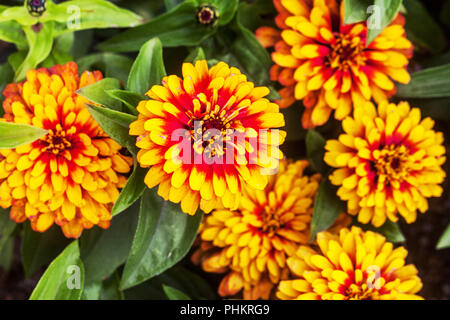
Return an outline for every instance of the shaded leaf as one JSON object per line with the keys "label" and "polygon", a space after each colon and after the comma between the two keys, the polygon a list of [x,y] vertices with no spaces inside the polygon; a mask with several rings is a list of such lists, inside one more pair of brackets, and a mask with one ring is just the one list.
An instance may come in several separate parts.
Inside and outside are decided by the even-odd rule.
{"label": "shaded leaf", "polygon": [[162,77],[166,75],[162,54],[162,46],[161,41],[157,38],[153,38],[145,43],[141,48],[137,57],[131,69],[127,84],[127,89],[133,92],[143,95],[154,85],[162,83],[161,82]]}
{"label": "shaded leaf", "polygon": [[[78,245],[78,241],[73,241],[49,266],[37,284],[31,295],[30,300],[80,300],[84,283],[84,270],[82,261],[80,259],[80,254]],[[80,277],[79,281],[80,287],[78,288],[70,288],[75,283],[70,280],[78,274]]]}
{"label": "shaded leaf", "polygon": [[48,131],[40,128],[34,127],[30,125],[24,124],[20,124],[5,122],[0,122],[0,149],[9,149],[14,148],[31,143],[45,135]]}
{"label": "shaded leaf", "polygon": [[439,66],[426,69],[413,73],[411,77],[411,82],[407,85],[399,84],[397,87],[397,91],[396,96],[406,98],[429,98],[450,97],[450,64]]}
{"label": "shaded leaf", "polygon": [[26,277],[30,277],[42,267],[50,262],[59,254],[60,254],[70,241],[63,234],[59,226],[54,225],[49,229],[42,233],[32,230],[28,222],[24,227],[23,232],[21,253],[22,257],[22,262]]}
{"label": "shaded leaf", "polygon": [[344,0],[345,9],[343,22],[345,25],[350,24],[361,22],[366,20],[368,15],[368,7],[373,5],[374,0]]}
{"label": "shaded leaf", "polygon": [[171,267],[185,256],[190,248],[195,238],[203,214],[199,212],[194,216],[189,216],[181,211],[179,205],[163,200],[157,195],[155,190],[146,189],[142,198],[138,225],[131,251],[124,268],[121,283],[121,289],[129,288],[143,282],[164,271]]}
{"label": "shaded leaf", "polygon": [[15,21],[3,21],[5,22],[0,22],[0,40],[8,42],[13,43],[19,46],[23,46],[24,43],[26,43],[26,38],[21,25]]}
{"label": "shaded leaf", "polygon": [[114,272],[109,278],[103,281],[100,293],[100,299],[103,300],[124,300],[124,295],[122,291],[121,291],[119,287],[120,283],[120,277],[118,273],[119,272]]}
{"label": "shaded leaf", "polygon": [[105,77],[114,78],[120,80],[125,86],[127,81],[130,70],[133,62],[130,58],[117,54],[107,52],[105,53],[95,53],[90,55],[84,56],[77,60],[78,67],[80,72],[87,70],[101,70]]}
{"label": "shaded leaf", "polygon": [[306,137],[306,144],[307,156],[313,168],[318,172],[325,174],[328,168],[324,161],[325,145],[326,141],[321,134],[314,130],[308,130]]}
{"label": "shaded leaf", "polygon": [[377,228],[375,227],[371,224],[362,224],[356,221],[353,222],[353,225],[355,225],[359,227],[364,230],[369,231],[377,232],[381,234],[386,237],[386,240],[393,243],[400,243],[405,241],[405,238],[398,224],[389,220],[385,220],[387,221],[381,226]]}
{"label": "shaded leaf", "polygon": [[123,211],[136,202],[143,193],[146,187],[144,180],[146,174],[148,170],[140,167],[139,164],[135,164],[135,167],[131,175],[128,179],[126,184],[123,189],[122,189],[118,198],[114,204],[111,214],[113,217]]}
{"label": "shaded leaf", "polygon": [[216,29],[214,27],[202,25],[196,21],[196,13],[201,1],[195,0],[186,0],[168,12],[157,17],[144,24],[121,33],[98,45],[98,48],[104,51],[125,52],[134,51],[138,51],[143,44],[151,38],[158,37],[165,47],[186,46],[193,46],[197,45],[209,36],[215,33]]}
{"label": "shaded leaf", "polygon": [[107,94],[114,98],[115,99],[122,102],[132,114],[137,115],[138,115],[138,112],[136,108],[140,101],[149,99],[146,97],[136,93],[128,91],[116,89],[109,89],[111,90],[106,90]]}
{"label": "shaded leaf", "polygon": [[94,229],[84,231],[80,240],[81,256],[84,263],[87,283],[96,283],[105,279],[113,274],[116,269],[124,263],[129,253],[135,232],[139,214],[138,205],[131,207],[120,215],[112,219],[110,227],[105,230],[97,227]]}
{"label": "shaded leaf", "polygon": [[121,102],[115,99],[108,94],[106,90],[116,89],[120,88],[120,84],[119,80],[111,78],[105,78],[92,84],[79,89],[76,93],[86,98],[94,103],[99,104],[114,110],[121,111]]}
{"label": "shaded leaf", "polygon": [[190,54],[186,57],[185,61],[188,62],[192,63],[198,60],[202,60],[206,59],[205,53],[203,49],[200,47],[198,47],[196,48],[190,52]]}
{"label": "shaded leaf", "polygon": [[340,200],[337,195],[337,188],[331,184],[327,177],[321,183],[318,192],[314,205],[314,210],[311,224],[311,228],[310,241],[313,241],[318,233],[322,231],[326,230],[331,227],[341,213],[345,211],[345,203]]}
{"label": "shaded leaf", "polygon": [[92,106],[94,105],[87,104],[88,109],[91,115],[108,135],[122,146],[127,148],[134,156],[137,152],[137,148],[135,144],[136,138],[129,135],[129,127],[130,123],[136,120],[136,116],[102,107]]}

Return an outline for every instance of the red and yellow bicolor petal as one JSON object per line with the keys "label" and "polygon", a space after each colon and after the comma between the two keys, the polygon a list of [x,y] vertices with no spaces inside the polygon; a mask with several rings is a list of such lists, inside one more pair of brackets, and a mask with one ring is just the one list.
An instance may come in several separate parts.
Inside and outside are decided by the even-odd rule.
{"label": "red and yellow bicolor petal", "polygon": [[118,188],[122,188],[126,181],[124,174],[129,172],[132,159],[120,153],[122,147],[110,138],[105,133],[90,115],[85,105],[89,101],[74,92],[80,88],[102,79],[102,74],[98,71],[91,72],[86,71],[79,77],[76,63],[70,62],[64,65],[58,65],[48,69],[29,70],[25,82],[7,85],[4,91],[5,99],[3,106],[5,112],[4,120],[16,123],[28,124],[48,130],[48,134],[33,143],[8,150],[0,150],[0,205],[4,208],[10,207],[10,217],[18,223],[29,219],[33,229],[40,232],[46,231],[54,222],[60,226],[67,237],[72,238],[79,237],[83,229],[97,225],[107,229],[111,218],[110,210],[119,193]]}
{"label": "red and yellow bicolor petal", "polygon": [[369,231],[364,232],[360,228],[352,227],[351,229],[343,228],[338,233],[322,232],[317,235],[317,245],[309,246],[300,246],[294,255],[287,259],[287,264],[294,277],[293,279],[281,281],[277,289],[277,297],[284,300],[409,300],[423,299],[416,294],[422,289],[422,283],[417,270],[413,265],[406,265],[405,261],[407,254],[406,248],[400,247],[394,248],[393,244],[386,241],[385,236]]}
{"label": "red and yellow bicolor petal", "polygon": [[[272,294],[272,290],[280,280],[288,278],[289,274],[286,263],[287,259],[294,254],[299,244],[306,244],[309,240],[309,233],[314,201],[320,180],[320,175],[306,176],[302,173],[309,163],[305,161],[281,161],[278,173],[270,177],[268,184],[264,190],[257,190],[250,188],[245,188],[238,210],[216,210],[206,217],[199,233],[200,245],[193,257],[194,262],[202,265],[204,271],[218,273],[228,273],[223,279],[219,288],[219,294],[223,296],[234,296],[242,290],[244,299],[268,299]],[[349,221],[340,220],[341,225],[346,225]]]}
{"label": "red and yellow bicolor petal", "polygon": [[421,111],[417,108],[410,108],[408,103],[402,102],[397,105],[382,101],[377,108],[369,102],[354,109],[353,117],[347,117],[342,122],[343,134],[336,140],[327,141],[324,159],[330,166],[337,168],[330,177],[331,182],[339,187],[338,195],[342,200],[347,201],[348,212],[353,215],[358,215],[359,222],[381,226],[386,220],[397,221],[399,213],[409,224],[416,220],[417,210],[423,213],[428,209],[427,198],[440,196],[443,191],[440,185],[446,176],[441,166],[446,161],[443,143],[443,133],[433,131],[434,120],[427,118],[421,119]]}
{"label": "red and yellow bicolor petal", "polygon": [[136,144],[139,149],[137,159],[142,167],[151,167],[144,181],[150,189],[158,185],[158,193],[165,199],[177,203],[181,202],[181,209],[186,213],[193,215],[199,207],[207,213],[218,207],[237,209],[243,185],[248,185],[262,191],[267,183],[267,173],[276,168],[279,161],[283,156],[279,148],[285,137],[285,132],[274,128],[284,127],[284,119],[277,105],[264,98],[270,91],[265,87],[255,87],[238,69],[221,62],[210,68],[203,59],[194,64],[184,63],[182,68],[183,78],[173,75],[162,78],[162,85],[155,85],[147,93],[149,100],[141,101],[138,106],[139,115],[137,120],[130,125],[130,134],[138,136]]}
{"label": "red and yellow bicolor petal", "polygon": [[288,107],[297,100],[302,100],[305,107],[302,119],[303,128],[310,128],[322,125],[327,122],[333,110],[335,119],[342,120],[350,113],[354,106],[372,100],[379,102],[387,99],[395,93],[395,82],[407,83],[411,80],[406,68],[413,49],[411,42],[407,40],[404,28],[404,19],[400,14],[366,47],[367,27],[365,22],[347,25],[343,25],[344,1],[332,0],[328,1],[320,0],[311,1],[303,0],[273,0],[279,14],[275,20],[279,30],[264,26],[256,30],[256,36],[264,47],[273,47],[272,58],[274,65],[271,70],[271,79],[280,83],[283,88],[279,91],[281,98],[278,102],[281,108]]}

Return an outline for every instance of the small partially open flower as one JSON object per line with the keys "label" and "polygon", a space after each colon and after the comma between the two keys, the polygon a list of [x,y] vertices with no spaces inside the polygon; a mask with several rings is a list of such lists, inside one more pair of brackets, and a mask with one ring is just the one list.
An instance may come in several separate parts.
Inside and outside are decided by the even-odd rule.
{"label": "small partially open flower", "polygon": [[200,24],[207,25],[205,26],[214,24],[217,20],[218,16],[217,9],[214,7],[210,5],[203,5],[198,8],[197,15],[197,20]]}
{"label": "small partially open flower", "polygon": [[384,236],[370,231],[364,232],[359,228],[353,227],[350,229],[344,228],[337,234],[322,232],[317,235],[318,246],[300,246],[296,254],[287,259],[287,264],[292,273],[297,277],[293,280],[281,281],[278,288],[277,297],[284,300],[300,299],[309,300],[397,300],[422,299],[416,294],[422,287],[422,283],[418,275],[417,269],[412,265],[404,265],[407,252],[403,247],[394,248],[393,244],[386,241]]}
{"label": "small partially open flower", "polygon": [[[306,244],[309,239],[314,200],[318,189],[320,175],[306,176],[302,173],[309,163],[305,161],[289,162],[283,161],[277,174],[271,177],[269,183],[264,191],[245,188],[239,209],[234,211],[224,210],[215,210],[210,216],[206,217],[199,233],[201,241],[200,248],[193,255],[194,262],[202,264],[202,268],[207,272],[222,273],[227,273],[220,284],[219,291],[220,296],[232,296],[243,290],[244,299],[268,299],[274,286],[282,279],[287,279],[289,273],[285,262],[287,258],[293,255],[300,244]],[[341,218],[340,223],[345,223]]]}
{"label": "small partially open flower", "polygon": [[60,225],[66,237],[75,238],[79,237],[83,229],[98,225],[103,228],[108,228],[111,219],[110,210],[119,193],[118,189],[125,184],[126,179],[122,174],[129,172],[132,159],[122,155],[119,151],[123,148],[117,143],[109,138],[91,116],[85,105],[89,101],[74,92],[80,88],[100,80],[103,76],[99,71],[85,72],[79,78],[77,64],[70,62],[62,66],[58,65],[48,69],[29,70],[25,82],[7,85],[4,91],[5,99],[3,106],[5,113],[4,118],[10,122],[28,124],[48,130],[48,134],[34,142],[14,149],[0,149],[0,206],[4,208],[10,207],[10,217],[18,223],[29,219],[34,230],[42,232],[46,230],[54,223]]}
{"label": "small partially open flower", "polygon": [[338,195],[341,199],[347,201],[348,212],[353,215],[358,215],[358,221],[362,223],[372,222],[374,226],[381,226],[387,219],[398,221],[397,213],[404,217],[408,224],[416,220],[417,210],[423,213],[428,209],[427,197],[439,197],[442,193],[441,184],[446,176],[441,166],[445,161],[445,151],[442,133],[433,131],[434,120],[427,118],[421,120],[420,110],[416,108],[411,109],[407,102],[402,102],[397,105],[382,101],[375,109],[372,103],[367,103],[355,108],[353,117],[348,117],[341,122],[345,133],[340,135],[338,140],[328,140],[325,147],[327,151],[323,160],[336,169],[330,177],[332,183],[339,186]]}
{"label": "small partially open flower", "polygon": [[279,13],[275,21],[280,30],[269,27],[261,27],[255,33],[263,46],[268,47],[275,46],[271,57],[275,64],[271,70],[271,80],[278,81],[284,88],[279,91],[282,98],[279,102],[280,107],[288,107],[297,100],[302,100],[305,107],[302,122],[305,129],[325,124],[333,110],[336,119],[341,120],[350,113],[354,106],[373,99],[379,102],[393,95],[396,91],[394,82],[407,83],[411,80],[406,68],[413,49],[411,42],[405,38],[404,19],[400,14],[366,47],[368,29],[366,23],[343,25],[344,1],[330,0],[274,0],[275,7]]}
{"label": "small partially open flower", "polygon": [[46,9],[46,0],[26,0],[27,2],[27,9],[30,15],[37,17],[41,16],[45,11]]}
{"label": "small partially open flower", "polygon": [[185,213],[194,214],[199,206],[207,213],[218,207],[237,208],[243,186],[249,185],[262,191],[267,183],[267,174],[278,167],[278,160],[284,156],[278,147],[284,140],[285,132],[272,129],[284,126],[284,118],[277,105],[264,98],[270,91],[265,87],[255,87],[238,69],[221,62],[209,69],[206,60],[196,61],[195,66],[189,63],[182,64],[183,80],[174,74],[163,78],[162,85],[155,85],[146,93],[151,99],[142,101],[138,104],[139,117],[130,127],[130,134],[139,136],[136,144],[140,149],[137,158],[142,167],[151,167],[145,178],[146,185],[150,188],[159,185],[158,192],[160,196],[175,203],[181,202],[181,208]]}

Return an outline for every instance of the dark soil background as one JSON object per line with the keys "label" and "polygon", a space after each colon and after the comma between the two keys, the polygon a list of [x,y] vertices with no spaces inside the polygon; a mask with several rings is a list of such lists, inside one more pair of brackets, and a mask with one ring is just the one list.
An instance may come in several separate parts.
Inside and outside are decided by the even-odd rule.
{"label": "dark soil background", "polygon": [[[450,192],[449,178],[447,177],[443,185],[444,191],[442,197],[430,199],[428,212],[420,215],[415,223],[408,225],[402,221],[400,225],[407,242],[403,244],[409,252],[407,262],[415,265],[423,282],[423,288],[420,293],[425,299],[450,299],[450,249],[436,250],[436,244],[445,229],[450,222]],[[16,235],[13,261],[10,270],[6,272],[0,268],[0,300],[28,299],[44,270],[44,268],[28,279],[25,278],[21,262],[20,245],[20,239]],[[411,105],[416,107],[421,106],[424,114],[433,117],[436,121],[436,130],[444,132],[448,160],[450,152],[450,98],[430,101],[410,101]],[[286,141],[284,148],[289,150],[288,155],[294,158],[305,154],[304,143],[304,133],[297,125],[289,131],[296,141]],[[447,36],[450,34],[450,17],[442,21],[441,10],[444,3],[450,0],[436,0],[434,1],[422,1],[429,11],[441,25]],[[14,46],[5,43],[0,40],[0,63],[4,63],[9,53],[14,52]],[[445,172],[450,176],[450,159],[444,165]],[[0,3],[17,5],[16,0],[0,0]],[[299,117],[298,110],[292,110],[287,111],[295,118]],[[428,59],[432,57],[416,55],[414,60]],[[419,62],[410,66],[414,69],[421,69]],[[300,140],[295,139],[296,135]]]}

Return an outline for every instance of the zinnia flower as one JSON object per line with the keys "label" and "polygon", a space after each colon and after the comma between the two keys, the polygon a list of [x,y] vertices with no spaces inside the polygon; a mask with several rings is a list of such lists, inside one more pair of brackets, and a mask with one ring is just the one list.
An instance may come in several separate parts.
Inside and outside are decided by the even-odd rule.
{"label": "zinnia flower", "polygon": [[347,201],[348,212],[353,215],[358,214],[358,221],[362,223],[372,222],[374,226],[381,226],[387,218],[393,221],[398,221],[397,213],[404,217],[407,223],[412,223],[416,220],[417,210],[423,213],[428,209],[427,197],[439,197],[442,193],[442,188],[438,185],[444,181],[445,173],[441,167],[445,160],[445,151],[442,133],[433,131],[434,120],[427,118],[421,120],[420,110],[416,108],[410,109],[408,103],[402,102],[397,105],[386,102],[380,103],[377,110],[370,102],[354,109],[354,117],[348,117],[341,122],[345,133],[340,135],[338,140],[328,140],[325,147],[327,151],[324,157],[325,162],[333,167],[337,168],[330,177],[332,183],[339,186],[338,195],[341,199]]}
{"label": "zinnia flower", "polygon": [[319,184],[320,175],[316,174],[310,177],[303,174],[309,162],[303,161],[290,162],[283,160],[280,164],[279,172],[271,177],[265,190],[254,190],[250,188],[244,188],[243,196],[238,210],[216,210],[206,217],[201,227],[199,234],[201,241],[200,248],[193,254],[193,262],[202,264],[202,268],[207,272],[222,273],[228,273],[221,282],[218,293],[222,296],[232,296],[243,290],[244,299],[269,298],[273,287],[282,279],[286,279],[289,273],[285,262],[287,258],[293,255],[300,244],[306,244],[309,240],[314,201]]}
{"label": "zinnia flower", "polygon": [[332,0],[274,0],[275,7],[279,13],[275,20],[279,30],[269,27],[261,27],[255,32],[263,47],[275,46],[272,58],[275,64],[271,70],[272,80],[278,81],[284,88],[279,91],[282,99],[279,103],[280,107],[288,107],[297,100],[302,100],[305,107],[302,120],[303,128],[309,128],[322,125],[328,120],[332,109],[336,119],[341,120],[351,112],[353,106],[373,99],[378,102],[386,99],[394,94],[396,89],[393,80],[402,83],[409,83],[410,77],[406,68],[413,49],[412,44],[405,38],[404,19],[400,14],[366,47],[367,29],[366,22],[347,25],[343,24],[344,1]]}
{"label": "zinnia flower", "polygon": [[142,101],[138,104],[139,118],[130,125],[130,134],[139,136],[136,144],[140,149],[137,158],[142,167],[151,167],[145,178],[146,185],[151,188],[159,184],[158,195],[177,204],[181,201],[181,208],[186,213],[194,215],[199,205],[204,212],[209,212],[216,207],[237,208],[243,184],[247,184],[262,191],[268,182],[266,174],[277,167],[279,161],[283,156],[278,147],[284,140],[285,132],[271,129],[284,126],[284,118],[277,105],[264,98],[270,91],[265,87],[256,87],[237,69],[221,62],[208,70],[207,62],[203,60],[192,64],[184,63],[182,68],[183,80],[175,75],[164,77],[161,85],[155,85],[146,93],[151,99]]}
{"label": "zinnia flower", "polygon": [[287,259],[287,263],[292,273],[297,277],[293,280],[281,281],[278,288],[277,297],[284,300],[298,299],[311,300],[397,300],[422,299],[416,294],[422,287],[422,283],[419,277],[417,269],[412,265],[404,265],[408,251],[402,247],[394,248],[392,243],[386,241],[384,236],[370,231],[364,232],[359,228],[353,227],[350,229],[344,228],[337,234],[326,232],[319,233],[317,237],[318,247],[300,246],[295,255]]}
{"label": "zinnia flower", "polygon": [[79,237],[83,229],[96,225],[107,229],[111,220],[110,210],[119,193],[118,189],[125,184],[126,178],[121,174],[129,172],[132,159],[120,154],[121,146],[110,138],[105,133],[90,115],[85,105],[89,101],[74,92],[80,88],[100,80],[103,76],[99,71],[85,72],[79,77],[76,63],[70,62],[62,66],[58,65],[48,69],[29,70],[25,82],[7,85],[4,91],[5,99],[3,106],[5,113],[4,118],[10,122],[28,124],[48,130],[48,134],[34,142],[14,149],[0,150],[0,205],[4,208],[10,207],[10,217],[17,222],[23,222],[28,218],[34,231],[45,232],[54,222],[61,227],[66,237],[73,238]]}

